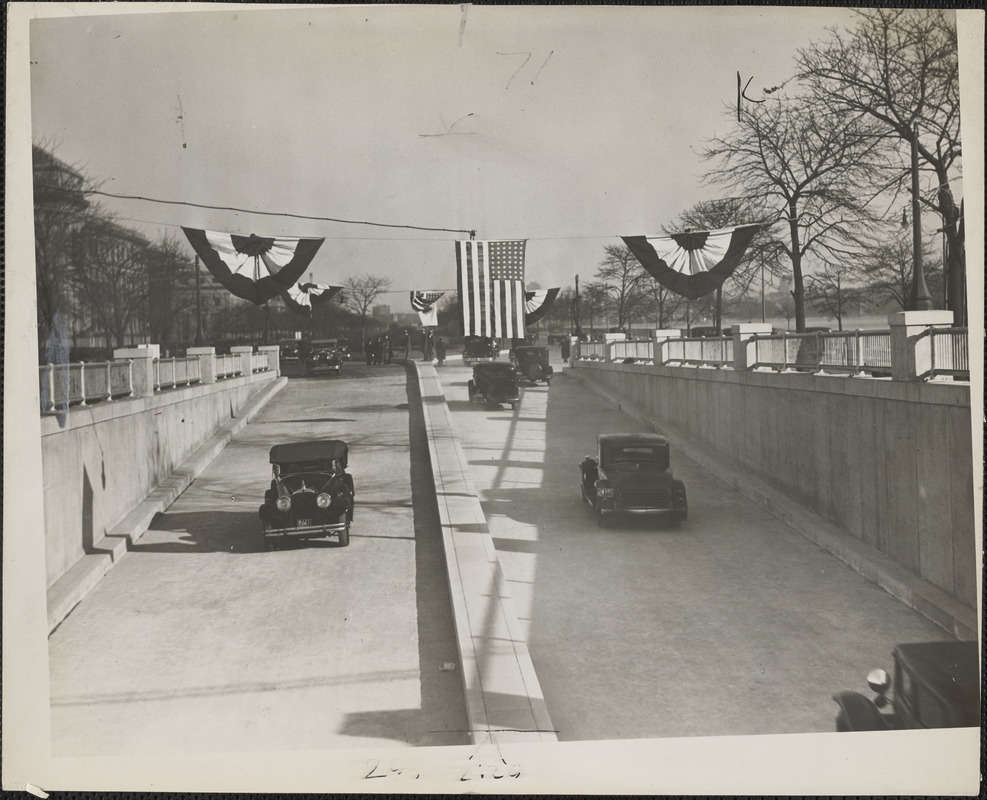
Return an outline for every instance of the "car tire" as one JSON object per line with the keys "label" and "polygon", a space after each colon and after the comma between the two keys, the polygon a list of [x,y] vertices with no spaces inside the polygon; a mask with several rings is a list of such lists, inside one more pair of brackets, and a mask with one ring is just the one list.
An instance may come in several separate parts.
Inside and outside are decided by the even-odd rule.
{"label": "car tire", "polygon": [[474,398],[475,388],[473,380],[468,380],[468,399],[471,403]]}
{"label": "car tire", "polygon": [[510,401],[510,407],[513,411],[515,409],[517,404],[516,401],[512,401],[511,403]]}
{"label": "car tire", "polygon": [[851,732],[851,727],[845,711],[841,710],[837,716],[836,721],[836,732]]}
{"label": "car tire", "polygon": [[349,542],[349,524],[347,523],[346,527],[339,532],[338,536],[339,546],[343,547],[348,546]]}

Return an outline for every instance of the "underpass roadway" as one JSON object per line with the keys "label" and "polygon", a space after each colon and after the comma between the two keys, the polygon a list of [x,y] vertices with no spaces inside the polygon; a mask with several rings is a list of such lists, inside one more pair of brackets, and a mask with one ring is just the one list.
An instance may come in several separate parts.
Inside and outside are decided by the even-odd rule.
{"label": "underpass roadway", "polygon": [[[869,669],[889,665],[891,649],[898,642],[948,638],[944,632],[687,458],[673,451],[672,466],[689,490],[690,520],[675,530],[639,520],[602,531],[578,494],[578,462],[593,450],[597,433],[645,430],[569,375],[554,352],[556,375],[551,385],[526,385],[516,410],[467,399],[469,368],[451,358],[444,366],[346,365],[341,378],[293,378],[152,526],[49,638],[53,752],[64,754],[286,750],[467,744],[486,731],[502,741],[559,741],[831,731],[835,717],[834,691],[861,686]],[[358,502],[349,548],[316,542],[267,554],[256,510],[271,475],[266,452],[276,442],[335,437],[349,441]]]}
{"label": "underpass roadway", "polygon": [[597,434],[649,430],[576,380],[553,351],[555,375],[550,384],[525,384],[516,409],[468,399],[469,368],[450,362],[438,371],[459,443],[468,465],[551,720],[560,741],[610,739],[833,732],[837,708],[831,695],[847,687],[867,692],[864,677],[874,667],[890,668],[892,647],[901,642],[949,639],[949,634],[673,448],[672,468],[688,489],[689,519],[679,527],[668,527],[647,517],[628,519],[604,531],[579,495],[579,461],[595,452]]}

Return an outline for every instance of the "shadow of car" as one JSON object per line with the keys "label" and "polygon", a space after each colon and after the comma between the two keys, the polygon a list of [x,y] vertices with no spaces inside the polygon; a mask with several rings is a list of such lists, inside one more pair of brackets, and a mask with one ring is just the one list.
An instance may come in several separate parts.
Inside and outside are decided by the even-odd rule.
{"label": "shadow of car", "polygon": [[582,499],[596,512],[599,527],[607,527],[612,520],[622,514],[641,515],[655,515],[675,524],[686,520],[688,513],[686,490],[683,482],[674,478],[670,465],[670,447],[666,438],[657,434],[643,433],[620,433],[598,435],[596,459],[588,456],[580,463],[580,488]]}
{"label": "shadow of car", "polygon": [[265,541],[269,550],[283,542],[336,536],[339,546],[348,546],[350,525],[353,518],[355,495],[353,478],[346,470],[348,463],[348,448],[345,442],[338,440],[318,440],[312,441],[277,444],[270,449],[269,460],[272,465],[272,482],[258,511],[263,527]]}

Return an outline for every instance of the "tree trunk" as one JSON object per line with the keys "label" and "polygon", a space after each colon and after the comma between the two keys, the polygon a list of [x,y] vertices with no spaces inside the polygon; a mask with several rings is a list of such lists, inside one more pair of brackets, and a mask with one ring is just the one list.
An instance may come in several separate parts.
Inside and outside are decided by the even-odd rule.
{"label": "tree trunk", "polygon": [[959,225],[960,213],[956,206],[944,172],[936,171],[940,184],[938,195],[947,245],[946,259],[944,264],[945,274],[945,307],[954,313],[954,326],[965,326],[967,322],[965,275],[965,245]]}
{"label": "tree trunk", "polygon": [[795,203],[790,203],[788,208],[791,243],[791,256],[793,271],[793,283],[794,287],[792,292],[796,323],[796,332],[800,333],[804,332],[805,326],[804,299],[804,284],[801,266],[801,253],[797,214],[797,209]]}

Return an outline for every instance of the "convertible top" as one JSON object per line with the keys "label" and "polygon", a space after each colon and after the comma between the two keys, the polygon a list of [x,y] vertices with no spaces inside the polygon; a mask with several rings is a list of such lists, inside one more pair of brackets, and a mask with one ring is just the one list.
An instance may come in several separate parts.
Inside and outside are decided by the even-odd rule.
{"label": "convertible top", "polygon": [[473,366],[474,372],[514,372],[515,368],[514,365],[506,362],[481,362]]}
{"label": "convertible top", "polygon": [[616,433],[614,434],[600,434],[598,438],[600,447],[607,446],[632,446],[636,444],[641,445],[669,445],[667,438],[659,434],[649,433]]}
{"label": "convertible top", "polygon": [[272,447],[270,451],[270,464],[276,464],[325,461],[335,459],[341,459],[344,469],[347,465],[347,443],[340,440],[316,440],[302,442],[279,444]]}

